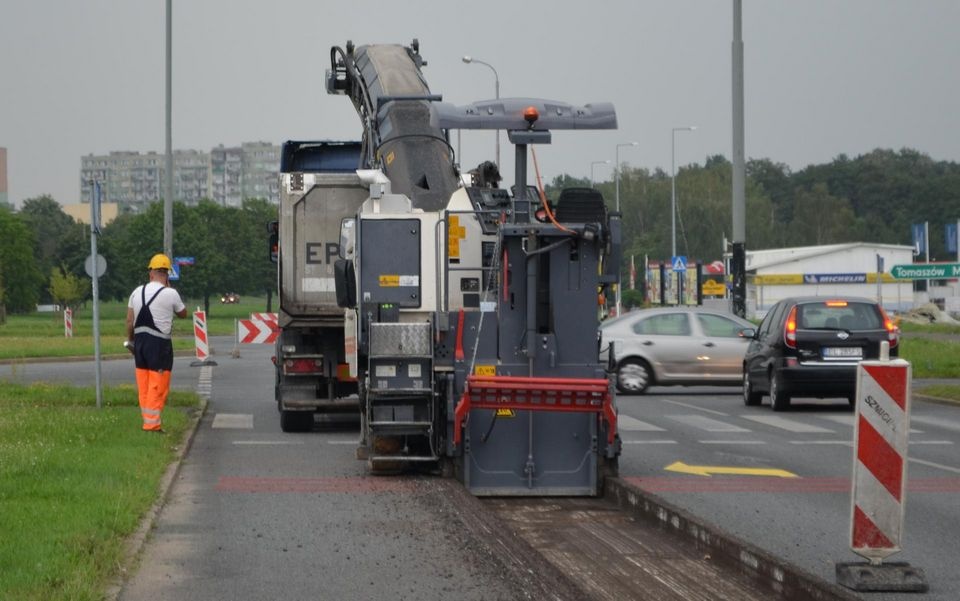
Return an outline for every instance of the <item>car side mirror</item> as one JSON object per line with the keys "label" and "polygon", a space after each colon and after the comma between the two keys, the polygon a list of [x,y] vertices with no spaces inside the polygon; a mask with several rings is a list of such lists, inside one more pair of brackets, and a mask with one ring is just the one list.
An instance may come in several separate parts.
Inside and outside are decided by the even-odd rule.
{"label": "car side mirror", "polygon": [[738,333],[739,336],[743,338],[752,339],[756,338],[757,331],[753,328],[742,328]]}

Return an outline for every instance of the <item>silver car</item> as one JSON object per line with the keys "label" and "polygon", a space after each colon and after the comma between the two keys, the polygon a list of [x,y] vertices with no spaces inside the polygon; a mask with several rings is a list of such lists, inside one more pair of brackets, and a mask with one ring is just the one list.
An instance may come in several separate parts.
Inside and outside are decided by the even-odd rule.
{"label": "silver car", "polygon": [[755,330],[755,325],[739,317],[719,311],[700,308],[667,307],[633,311],[601,324],[601,359],[607,363],[612,345],[617,388],[621,393],[641,394],[651,385],[740,385],[742,381],[742,362],[750,339],[743,336],[746,330]]}

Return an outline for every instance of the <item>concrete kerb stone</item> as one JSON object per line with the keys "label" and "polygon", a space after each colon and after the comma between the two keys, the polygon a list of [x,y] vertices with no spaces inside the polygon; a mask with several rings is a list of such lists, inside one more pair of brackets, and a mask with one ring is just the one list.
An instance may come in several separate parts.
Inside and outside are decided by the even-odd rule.
{"label": "concrete kerb stone", "polygon": [[200,423],[206,412],[208,401],[202,398],[200,407],[193,416],[187,432],[174,460],[167,468],[162,477],[159,487],[160,493],[151,508],[145,513],[137,529],[126,541],[123,562],[120,566],[120,572],[116,579],[109,584],[104,595],[104,601],[116,601],[133,569],[139,560],[144,546],[161,510],[165,504],[182,465],[185,455],[189,452]]}
{"label": "concrete kerb stone", "polygon": [[912,399],[936,404],[956,406],[960,406],[960,400],[946,398],[923,394],[914,393]]}
{"label": "concrete kerb stone", "polygon": [[664,529],[672,531],[676,535],[690,539],[698,548],[708,552],[718,560],[734,566],[747,575],[771,588],[782,598],[793,600],[826,601],[859,601],[860,597],[840,586],[817,577],[753,545],[702,521],[685,511],[652,494],[617,478],[606,478],[604,497],[623,510],[643,519],[657,523]]}

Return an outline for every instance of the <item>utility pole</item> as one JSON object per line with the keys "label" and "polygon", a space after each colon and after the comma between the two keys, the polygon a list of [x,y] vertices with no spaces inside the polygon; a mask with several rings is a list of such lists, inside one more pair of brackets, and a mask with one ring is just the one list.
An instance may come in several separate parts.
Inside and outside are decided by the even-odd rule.
{"label": "utility pole", "polygon": [[744,141],[744,54],[742,35],[742,0],[733,0],[732,84],[733,127],[732,204],[732,218],[733,254],[731,263],[732,279],[732,312],[741,317],[746,317],[746,277],[745,254],[745,182]]}
{"label": "utility pole", "polygon": [[163,235],[164,253],[172,260],[173,255],[172,246],[173,231],[172,216],[173,192],[173,166],[172,143],[172,0],[166,0],[166,95],[165,116],[166,158],[165,163],[166,167],[164,201],[164,218]]}

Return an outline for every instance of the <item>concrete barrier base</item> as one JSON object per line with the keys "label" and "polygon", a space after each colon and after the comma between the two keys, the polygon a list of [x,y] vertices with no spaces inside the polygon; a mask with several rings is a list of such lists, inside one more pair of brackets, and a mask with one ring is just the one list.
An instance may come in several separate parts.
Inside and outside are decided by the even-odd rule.
{"label": "concrete barrier base", "polygon": [[836,575],[838,584],[859,592],[927,592],[929,587],[924,572],[921,568],[915,568],[904,562],[887,562],[876,565],[865,562],[837,562],[836,567]]}

